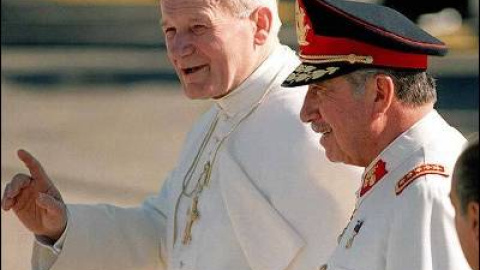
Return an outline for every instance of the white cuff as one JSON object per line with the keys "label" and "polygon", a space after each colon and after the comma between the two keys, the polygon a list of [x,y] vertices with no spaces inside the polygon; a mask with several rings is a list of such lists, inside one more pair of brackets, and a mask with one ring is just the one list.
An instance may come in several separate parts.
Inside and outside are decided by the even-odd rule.
{"label": "white cuff", "polygon": [[58,240],[55,242],[51,239],[45,236],[37,235],[35,235],[35,241],[41,246],[50,250],[54,254],[58,256],[62,250],[66,237],[69,225],[68,219],[69,221],[70,214],[67,207],[67,222],[66,227],[64,231]]}

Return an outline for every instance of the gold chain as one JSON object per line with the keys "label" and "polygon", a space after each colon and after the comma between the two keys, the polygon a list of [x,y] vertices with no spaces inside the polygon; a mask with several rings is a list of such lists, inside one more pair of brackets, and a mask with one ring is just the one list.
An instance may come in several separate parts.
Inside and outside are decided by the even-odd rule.
{"label": "gold chain", "polygon": [[197,182],[195,187],[191,192],[187,192],[187,188],[192,179],[195,170],[202,154],[208,144],[215,129],[218,123],[219,119],[217,113],[199,149],[196,155],[183,180],[182,187],[182,194],[190,198],[196,193],[204,187],[206,183],[205,179],[211,175],[207,172],[211,171],[210,161],[204,165],[204,169]]}
{"label": "gold chain", "polygon": [[[182,191],[178,198],[176,202],[175,208],[174,219],[174,241],[176,241],[177,235],[177,212],[180,201],[183,195],[188,196],[186,197],[193,198],[194,192],[196,196],[201,185],[200,181],[205,171],[205,165],[204,168],[204,172],[202,172],[201,176],[197,182],[196,186],[189,194],[186,190],[193,177],[193,174],[197,166],[200,159],[201,155],[205,149],[218,123],[218,112],[214,118],[210,126],[208,131],[203,140],[196,155],[185,176],[182,183]],[[189,225],[192,226],[194,221],[190,218]],[[198,196],[196,199],[194,196],[194,201],[198,202]],[[191,210],[189,210],[189,214],[191,217]],[[199,215],[196,217],[199,218]],[[203,185],[201,188],[203,189]]]}

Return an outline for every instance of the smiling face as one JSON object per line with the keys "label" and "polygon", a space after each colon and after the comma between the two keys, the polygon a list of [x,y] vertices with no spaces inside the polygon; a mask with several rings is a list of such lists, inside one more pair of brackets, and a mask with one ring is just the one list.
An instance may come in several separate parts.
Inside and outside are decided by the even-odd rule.
{"label": "smiling face", "polygon": [[253,71],[256,60],[254,53],[254,25],[249,17],[239,18],[218,4],[222,1],[204,0],[161,0],[162,28],[165,35],[168,56],[179,77],[186,95],[192,99],[215,98],[224,96],[244,81]]}
{"label": "smiling face", "polygon": [[320,141],[321,145],[325,148],[327,158],[331,161],[336,162],[341,162],[354,165],[366,167],[370,162],[370,158],[365,155],[369,146],[370,122],[370,118],[367,109],[367,104],[363,94],[355,96],[353,86],[343,75],[332,79],[323,81],[317,84],[310,85],[301,111],[301,120],[306,123],[310,123],[313,130],[318,133],[322,134]]}

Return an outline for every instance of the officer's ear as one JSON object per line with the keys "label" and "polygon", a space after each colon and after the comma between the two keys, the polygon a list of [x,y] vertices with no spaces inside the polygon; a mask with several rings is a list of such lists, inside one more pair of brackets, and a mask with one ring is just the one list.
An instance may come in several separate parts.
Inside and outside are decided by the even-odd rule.
{"label": "officer's ear", "polygon": [[392,104],[393,99],[395,95],[395,88],[394,83],[391,77],[383,74],[377,74],[372,77],[371,86],[373,91],[370,93],[372,96],[371,100],[373,101],[373,114],[376,116],[380,115],[385,114]]}
{"label": "officer's ear", "polygon": [[467,212],[466,214],[468,222],[469,229],[471,230],[475,239],[477,246],[479,243],[479,204],[475,202],[470,202],[467,207]]}
{"label": "officer's ear", "polygon": [[260,7],[254,10],[250,16],[250,19],[254,22],[255,26],[254,40],[255,44],[260,45],[265,44],[269,36],[272,27],[273,19],[273,15],[270,9],[266,7]]}

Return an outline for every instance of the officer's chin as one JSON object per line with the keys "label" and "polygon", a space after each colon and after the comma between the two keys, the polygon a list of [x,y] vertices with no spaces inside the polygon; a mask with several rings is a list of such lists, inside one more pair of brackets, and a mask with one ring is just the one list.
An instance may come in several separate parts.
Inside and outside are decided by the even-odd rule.
{"label": "officer's chin", "polygon": [[355,162],[339,149],[327,149],[326,147],[325,152],[325,154],[327,158],[330,162],[347,164],[348,165],[360,166],[360,165],[355,163]]}
{"label": "officer's chin", "polygon": [[331,150],[326,150],[325,154],[326,154],[327,159],[331,162],[338,163],[346,163],[346,161],[342,158],[341,157],[338,152]]}

